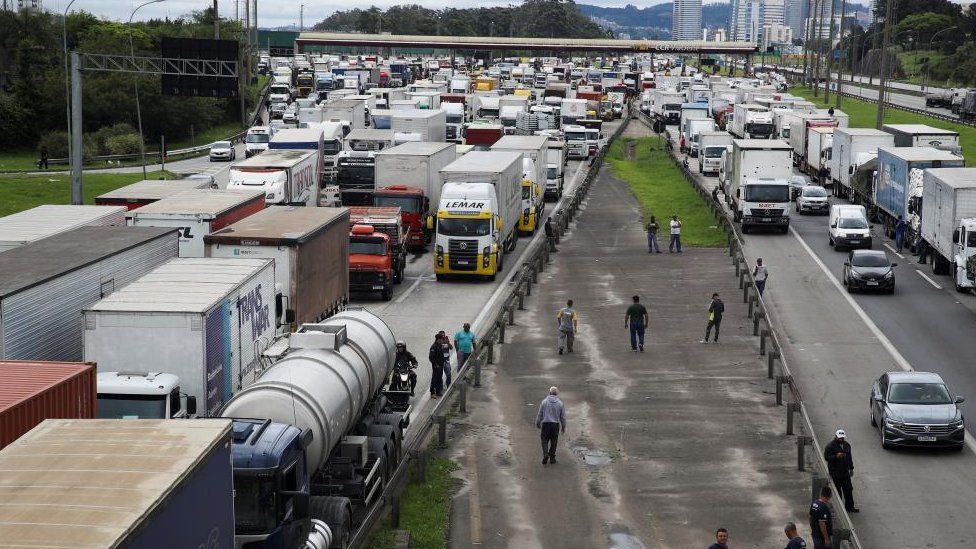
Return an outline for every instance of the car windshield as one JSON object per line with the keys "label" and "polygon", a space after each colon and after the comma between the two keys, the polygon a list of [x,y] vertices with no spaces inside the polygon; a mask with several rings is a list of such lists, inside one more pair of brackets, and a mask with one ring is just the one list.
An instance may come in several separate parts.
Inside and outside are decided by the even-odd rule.
{"label": "car windshield", "polygon": [[486,236],[490,234],[490,219],[466,219],[446,218],[438,220],[438,225],[437,232],[445,236],[466,237]]}
{"label": "car windshield", "polygon": [[781,185],[757,184],[753,185],[748,185],[744,186],[744,195],[743,199],[748,202],[787,202],[790,200],[788,187]]}
{"label": "car windshield", "polygon": [[845,229],[864,229],[868,228],[868,224],[863,218],[857,217],[849,217],[845,218],[840,218],[838,222],[838,227]]}
{"label": "car windshield", "polygon": [[420,209],[420,199],[415,197],[401,196],[390,196],[374,195],[374,206],[396,207],[400,207],[403,212],[418,212]]}
{"label": "car windshield", "polygon": [[271,530],[276,526],[275,505],[275,493],[273,479],[243,474],[234,474],[234,512],[236,528],[236,532],[244,534],[253,533],[263,533]]}
{"label": "car windshield", "polygon": [[228,141],[220,141],[213,143],[212,147],[216,149],[230,149],[232,146],[230,142]]}
{"label": "car windshield", "polygon": [[886,256],[878,254],[855,254],[853,257],[851,262],[853,266],[862,267],[889,267],[890,264]]}
{"label": "car windshield", "polygon": [[953,401],[946,387],[940,383],[895,383],[890,386],[888,398],[888,403],[895,404],[934,405],[951,404]]}
{"label": "car windshield", "polygon": [[269,143],[270,136],[266,133],[253,133],[247,135],[245,139],[246,143]]}
{"label": "car windshield", "polygon": [[386,247],[384,242],[382,239],[372,238],[351,238],[349,245],[349,254],[355,254],[378,255],[386,255]]}
{"label": "car windshield", "polygon": [[127,394],[115,395],[103,394],[98,396],[97,403],[97,414],[99,419],[166,419],[166,395],[135,395]]}
{"label": "car windshield", "polygon": [[808,197],[827,197],[827,193],[825,189],[821,187],[815,186],[808,186],[803,189],[803,196]]}

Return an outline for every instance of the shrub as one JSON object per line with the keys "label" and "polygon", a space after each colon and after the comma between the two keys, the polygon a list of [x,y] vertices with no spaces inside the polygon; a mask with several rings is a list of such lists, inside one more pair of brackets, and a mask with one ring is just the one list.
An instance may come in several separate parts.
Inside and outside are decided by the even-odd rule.
{"label": "shrub", "polygon": [[52,131],[42,136],[37,145],[37,151],[39,156],[41,150],[46,148],[49,158],[64,158],[68,157],[69,135],[66,131]]}
{"label": "shrub", "polygon": [[110,137],[105,140],[104,150],[105,154],[111,155],[134,154],[140,152],[140,141],[138,133],[130,133],[128,134],[118,135]]}

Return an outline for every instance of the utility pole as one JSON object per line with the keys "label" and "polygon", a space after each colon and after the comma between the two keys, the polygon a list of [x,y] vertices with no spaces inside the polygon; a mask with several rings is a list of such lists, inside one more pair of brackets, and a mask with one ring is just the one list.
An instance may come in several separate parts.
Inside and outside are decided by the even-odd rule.
{"label": "utility pole", "polygon": [[214,40],[220,40],[219,24],[218,5],[218,1],[214,0],[213,3],[214,27]]}
{"label": "utility pole", "polygon": [[883,124],[884,114],[884,105],[886,97],[888,47],[890,47],[891,37],[891,29],[893,21],[893,10],[894,0],[886,0],[884,27],[884,34],[881,53],[878,96],[876,118],[876,129],[880,130]]}
{"label": "utility pole", "polygon": [[830,0],[829,23],[829,28],[827,45],[828,57],[826,64],[826,82],[824,90],[824,102],[829,104],[830,100],[830,92],[831,74],[833,69],[834,59],[833,32],[834,34],[834,12],[835,0]]}
{"label": "utility pole", "polygon": [[304,31],[303,14],[304,8],[304,4],[300,4],[300,17],[299,26],[300,32]]}
{"label": "utility pole", "polygon": [[820,71],[822,59],[823,47],[823,36],[822,29],[823,25],[824,5],[827,0],[820,0],[814,26],[814,32],[818,39],[817,46],[817,52],[815,57],[814,72],[814,85],[813,87],[814,97],[817,97],[820,87]]}
{"label": "utility pole", "polygon": [[[837,85],[838,87],[835,99],[836,108],[841,109],[843,79],[842,78],[844,62],[843,60],[837,64]],[[842,5],[839,34],[839,43],[844,39],[847,0],[842,0]],[[846,55],[844,60],[851,60],[852,56],[850,55]],[[851,50],[853,50],[853,41],[849,45]],[[853,66],[852,68],[852,75],[853,73]]]}

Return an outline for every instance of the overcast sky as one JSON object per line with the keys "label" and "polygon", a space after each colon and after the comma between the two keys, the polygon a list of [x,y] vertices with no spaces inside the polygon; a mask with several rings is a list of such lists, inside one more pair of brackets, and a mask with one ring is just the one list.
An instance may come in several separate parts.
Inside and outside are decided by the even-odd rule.
{"label": "overcast sky", "polygon": [[[431,8],[456,7],[470,7],[490,5],[509,5],[512,1],[476,0],[375,0],[371,2],[358,2],[343,4],[330,0],[330,3],[306,2],[304,12],[305,26],[309,27],[337,10],[348,9],[353,5],[365,7],[371,4],[383,8],[398,4],[415,3]],[[261,27],[276,27],[299,23],[300,1],[258,0],[258,22]],[[106,18],[127,21],[133,8],[145,1],[115,0],[76,0],[71,10],[84,10]],[[210,4],[205,0],[165,0],[160,3],[144,6],[135,16],[136,20],[167,16],[173,18],[203,9]],[[670,0],[629,1],[623,0],[577,0],[578,2],[604,6],[624,6],[630,3],[642,7]],[[224,17],[236,13],[235,0],[218,0],[219,12]],[[63,11],[69,0],[44,0],[45,7],[58,12]]]}

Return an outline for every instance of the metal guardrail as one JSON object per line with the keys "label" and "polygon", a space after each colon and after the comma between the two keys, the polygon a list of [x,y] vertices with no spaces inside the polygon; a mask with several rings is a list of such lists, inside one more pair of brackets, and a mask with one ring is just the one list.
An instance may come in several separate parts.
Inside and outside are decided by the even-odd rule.
{"label": "metal guardrail", "polygon": [[[799,388],[795,383],[767,305],[755,289],[755,281],[744,254],[742,234],[720,203],[712,198],[711,192],[705,188],[696,176],[679,161],[672,150],[668,150],[669,156],[688,182],[692,184],[708,205],[722,228],[728,235],[728,250],[743,293],[743,302],[748,304],[747,316],[753,321],[753,335],[760,338],[760,356],[767,356],[767,378],[775,383],[776,404],[786,406],[786,434],[796,436],[798,471],[805,471],[808,460],[812,460],[814,469],[811,485],[811,501],[817,498],[821,487],[832,483],[822,451],[823,447],[818,439]],[[852,549],[862,549],[849,515],[843,505],[832,505],[834,513],[834,537],[849,544]],[[806,435],[796,435],[795,430],[797,413],[801,418]],[[649,117],[641,111],[638,116],[649,128],[654,126]],[[785,400],[784,389],[788,391],[790,401]],[[806,446],[811,446],[815,451],[807,453]],[[834,485],[833,489],[835,496],[840,493]]]}
{"label": "metal guardrail", "polygon": [[[410,429],[402,445],[404,455],[379,499],[380,503],[368,510],[350,543],[351,548],[361,548],[389,505],[394,529],[398,526],[399,512],[399,495],[407,478],[410,466],[415,463],[421,482],[425,476],[426,448],[436,426],[438,443],[446,443],[448,414],[456,401],[462,413],[467,412],[468,380],[475,389],[481,387],[482,367],[495,362],[495,346],[506,343],[506,327],[514,325],[516,312],[525,309],[525,299],[531,295],[533,284],[538,283],[538,276],[551,261],[550,243],[541,231],[529,244],[523,256],[521,267],[510,275],[508,295],[492,304],[487,314],[480,315],[483,321],[472,326],[472,331],[483,334],[479,339],[478,347],[459,368],[454,381],[445,391],[442,397],[428,414],[411,421],[421,424]],[[597,176],[611,143],[623,133],[630,121],[630,116],[624,116],[620,126],[590,162],[586,177],[575,188],[554,205],[555,243],[564,235]]]}
{"label": "metal guardrail", "polygon": [[[174,161],[202,155],[210,150],[211,142],[203,145],[166,151],[165,159],[161,158],[163,153],[159,150],[146,152],[147,161],[151,159],[158,159],[159,163]],[[102,155],[89,157],[88,162],[107,162],[116,161],[120,162],[137,161],[141,158],[141,153],[130,153],[132,154],[108,155]],[[259,94],[255,107],[248,117],[248,127],[253,126],[260,118],[261,109],[265,103],[271,81],[269,80]],[[232,135],[225,140],[235,143],[242,143],[248,129],[244,130]],[[47,161],[51,165],[69,165],[69,158],[52,158]]]}

